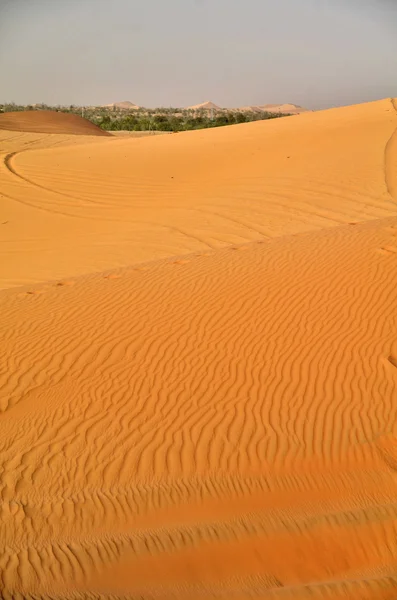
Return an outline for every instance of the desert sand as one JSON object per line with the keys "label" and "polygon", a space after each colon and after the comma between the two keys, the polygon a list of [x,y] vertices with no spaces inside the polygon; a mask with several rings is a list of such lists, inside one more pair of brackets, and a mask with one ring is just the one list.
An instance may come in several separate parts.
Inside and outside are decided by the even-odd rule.
{"label": "desert sand", "polygon": [[392,100],[223,128],[139,139],[61,133],[0,131],[1,344],[0,349],[0,588],[3,598],[78,599],[311,599],[395,600],[397,593],[397,154],[397,102]]}
{"label": "desert sand", "polygon": [[[0,130],[36,133],[82,135],[109,137],[111,134],[101,129],[94,124],[78,115],[67,113],[42,110],[36,111],[8,112],[0,115]],[[23,148],[23,143],[21,139],[20,145],[21,151]]]}

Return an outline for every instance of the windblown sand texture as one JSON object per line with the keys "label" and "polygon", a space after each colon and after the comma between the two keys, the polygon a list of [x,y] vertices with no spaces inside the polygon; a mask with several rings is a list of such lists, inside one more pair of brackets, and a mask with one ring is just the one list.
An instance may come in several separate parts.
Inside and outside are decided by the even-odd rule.
{"label": "windblown sand texture", "polygon": [[141,139],[88,137],[82,135],[0,132],[1,276],[0,417],[0,589],[4,599],[71,599],[314,599],[395,600],[397,592],[397,101],[387,101],[219,129]]}

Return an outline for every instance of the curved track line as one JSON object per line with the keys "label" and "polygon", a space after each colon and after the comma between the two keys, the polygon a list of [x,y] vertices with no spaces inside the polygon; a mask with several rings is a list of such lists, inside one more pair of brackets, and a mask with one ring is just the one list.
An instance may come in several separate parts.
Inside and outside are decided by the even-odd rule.
{"label": "curved track line", "polygon": [[[385,176],[387,191],[393,199],[397,201],[397,126],[394,132],[388,141],[385,148]],[[392,106],[397,116],[397,99],[392,98],[391,101]]]}
{"label": "curved track line", "polygon": [[[31,149],[13,152],[6,155],[3,161],[5,168],[13,175],[22,181],[32,186],[52,194],[67,198],[67,199],[77,201],[88,202],[96,206],[99,204],[90,200],[68,195],[62,192],[56,191],[36,183],[20,174],[11,163],[12,159],[16,156],[24,152],[32,151]],[[116,222],[125,221],[125,219],[117,219],[108,217],[104,218],[92,216],[87,216],[75,214],[69,212],[46,208],[25,200],[18,199],[2,191],[1,190],[2,195],[14,201],[32,208],[49,213],[83,220],[112,221]]]}
{"label": "curved track line", "polygon": [[29,184],[33,186],[53,194],[73,200],[79,200],[84,202],[88,202],[96,205],[97,203],[91,200],[81,198],[67,194],[63,192],[57,191],[37,183],[19,173],[12,164],[12,160],[15,156],[23,153],[29,150],[24,150],[22,151],[18,151],[7,154],[4,159],[4,164],[9,171],[15,176]]}

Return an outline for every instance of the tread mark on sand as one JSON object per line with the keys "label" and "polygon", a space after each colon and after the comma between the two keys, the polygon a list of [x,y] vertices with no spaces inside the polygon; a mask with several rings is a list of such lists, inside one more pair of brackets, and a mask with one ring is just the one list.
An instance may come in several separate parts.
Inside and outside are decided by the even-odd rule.
{"label": "tread mark on sand", "polygon": [[[389,139],[385,147],[385,179],[387,191],[393,199],[397,201],[397,167],[396,169],[397,161],[397,127]],[[392,98],[391,101],[392,107],[397,115],[397,99]]]}
{"label": "tread mark on sand", "polygon": [[[48,188],[29,179],[20,174],[13,166],[11,162],[15,156],[23,153],[32,151],[32,149],[13,152],[6,155],[3,161],[4,165],[9,172],[19,179],[32,186],[45,191],[68,199],[68,200],[89,202],[95,205],[97,202],[90,200],[67,194],[50,188]],[[3,192],[4,196],[12,200],[31,207],[35,209],[50,213],[51,214],[58,214],[77,219],[88,219],[103,220],[100,218],[91,216],[89,217],[81,215],[77,215],[72,213],[48,208],[34,204],[25,200],[18,199],[8,195]],[[107,220],[118,221],[121,219],[112,219],[107,218]]]}
{"label": "tread mark on sand", "polygon": [[81,198],[67,194],[63,192],[49,188],[30,179],[24,176],[15,169],[11,162],[13,158],[17,155],[27,152],[31,151],[30,149],[28,150],[17,151],[7,154],[4,159],[4,164],[7,169],[14,175],[28,184],[45,191],[74,201],[79,200],[86,202],[90,202],[94,204],[96,203],[86,198]]}

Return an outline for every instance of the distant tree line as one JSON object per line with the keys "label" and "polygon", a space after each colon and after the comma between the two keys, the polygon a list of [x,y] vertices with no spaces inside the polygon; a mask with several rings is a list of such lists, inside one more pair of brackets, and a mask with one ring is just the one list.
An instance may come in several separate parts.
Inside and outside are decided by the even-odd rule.
{"label": "distant tree line", "polygon": [[171,114],[155,114],[141,113],[137,112],[133,114],[123,115],[114,117],[110,114],[105,115],[99,120],[94,121],[103,129],[110,131],[124,130],[127,131],[151,131],[178,132],[216,127],[276,118],[283,116],[279,114],[269,113],[242,112],[228,111],[216,112],[213,116],[207,111],[194,113],[187,111],[183,111],[183,113]]}
{"label": "distant tree line", "polygon": [[287,116],[280,113],[227,110],[196,110],[190,109],[168,108],[124,110],[113,107],[78,107],[74,105],[66,106],[50,106],[43,103],[34,105],[23,106],[12,103],[0,105],[0,112],[31,110],[51,110],[68,113],[77,114],[86,118],[106,131],[154,131],[177,132],[217,127],[255,121],[272,119]]}

